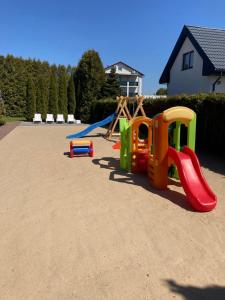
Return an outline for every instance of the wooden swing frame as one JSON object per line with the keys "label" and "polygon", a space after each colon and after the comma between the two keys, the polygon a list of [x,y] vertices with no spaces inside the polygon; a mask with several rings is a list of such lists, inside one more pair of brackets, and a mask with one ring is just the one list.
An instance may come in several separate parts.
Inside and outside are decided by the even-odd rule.
{"label": "wooden swing frame", "polygon": [[[142,114],[140,115],[146,117],[146,115],[143,106],[144,97],[142,96],[135,96],[135,98],[132,98],[121,96],[116,98],[118,103],[117,106],[115,113],[116,113],[116,117],[110,124],[108,130],[106,134],[106,138],[110,139],[114,136],[118,136],[119,134],[114,132],[117,124],[118,124],[119,120],[121,117],[125,117],[128,121],[130,121],[134,118],[138,116],[139,112]],[[133,114],[133,116],[131,116],[128,106],[128,102],[133,101],[137,102],[137,106],[135,111]]]}

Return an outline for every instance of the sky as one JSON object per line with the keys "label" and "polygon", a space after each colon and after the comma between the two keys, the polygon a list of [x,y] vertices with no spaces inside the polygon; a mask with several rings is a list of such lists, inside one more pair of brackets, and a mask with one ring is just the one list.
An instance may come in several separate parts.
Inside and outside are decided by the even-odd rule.
{"label": "sky", "polygon": [[145,74],[143,81],[143,91],[144,95],[154,94],[159,87],[159,78],[163,70],[178,37],[184,25],[191,25],[218,28],[225,28],[225,0],[219,0],[215,2],[207,0],[191,0],[187,1],[179,0],[153,0],[119,0],[66,0],[62,1],[52,0],[9,0],[0,0],[1,15],[0,20],[0,56],[9,54],[25,58],[34,58],[47,61],[51,63],[76,66],[85,50],[92,49],[97,50],[105,67],[118,61],[122,61]]}

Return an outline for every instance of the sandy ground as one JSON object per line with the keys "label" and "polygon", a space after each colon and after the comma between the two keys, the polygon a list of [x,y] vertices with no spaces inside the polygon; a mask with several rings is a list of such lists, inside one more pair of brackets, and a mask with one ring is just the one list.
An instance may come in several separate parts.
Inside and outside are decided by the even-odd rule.
{"label": "sandy ground", "polygon": [[[168,191],[158,193],[149,186],[147,176],[131,175],[119,171],[119,153],[111,148],[112,143],[98,136],[92,137],[95,149],[95,156],[93,160],[88,157],[70,159],[63,153],[69,149],[65,136],[81,128],[77,126],[57,126],[20,126],[0,141],[0,300],[37,300],[136,299],[166,300],[175,299],[208,299],[221,300],[225,298],[225,176],[204,168],[204,174],[218,198],[218,206],[213,212],[201,214],[192,211],[186,202],[182,188],[177,184],[171,184]],[[94,133],[104,132],[104,129],[96,129]]]}

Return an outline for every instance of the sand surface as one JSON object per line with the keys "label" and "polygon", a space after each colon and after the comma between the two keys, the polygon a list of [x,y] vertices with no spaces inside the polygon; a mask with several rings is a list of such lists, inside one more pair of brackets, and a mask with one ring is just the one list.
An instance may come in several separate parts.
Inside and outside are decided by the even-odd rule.
{"label": "sand surface", "polygon": [[[150,187],[146,176],[127,174],[119,170],[119,152],[111,149],[112,143],[98,136],[92,137],[95,149],[94,159],[87,157],[70,159],[64,153],[69,147],[65,136],[84,126],[57,126],[19,126],[0,141],[0,300],[70,300],[74,299],[85,300],[125,299],[132,300],[208,299],[221,300],[225,298],[225,176],[208,169],[202,169],[211,187],[218,196],[218,204],[215,210],[209,213],[194,213],[185,200],[183,189],[177,184],[173,183],[167,191],[158,193]],[[104,129],[96,129],[94,133],[104,132]]]}

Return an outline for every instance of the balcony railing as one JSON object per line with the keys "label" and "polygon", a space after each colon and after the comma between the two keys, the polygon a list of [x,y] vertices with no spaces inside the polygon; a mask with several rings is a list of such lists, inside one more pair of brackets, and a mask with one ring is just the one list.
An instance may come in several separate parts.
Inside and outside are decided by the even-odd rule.
{"label": "balcony railing", "polygon": [[[129,80],[129,86],[138,86],[138,82],[130,81]],[[128,81],[127,83],[127,81],[119,81],[120,86],[127,86]]]}

